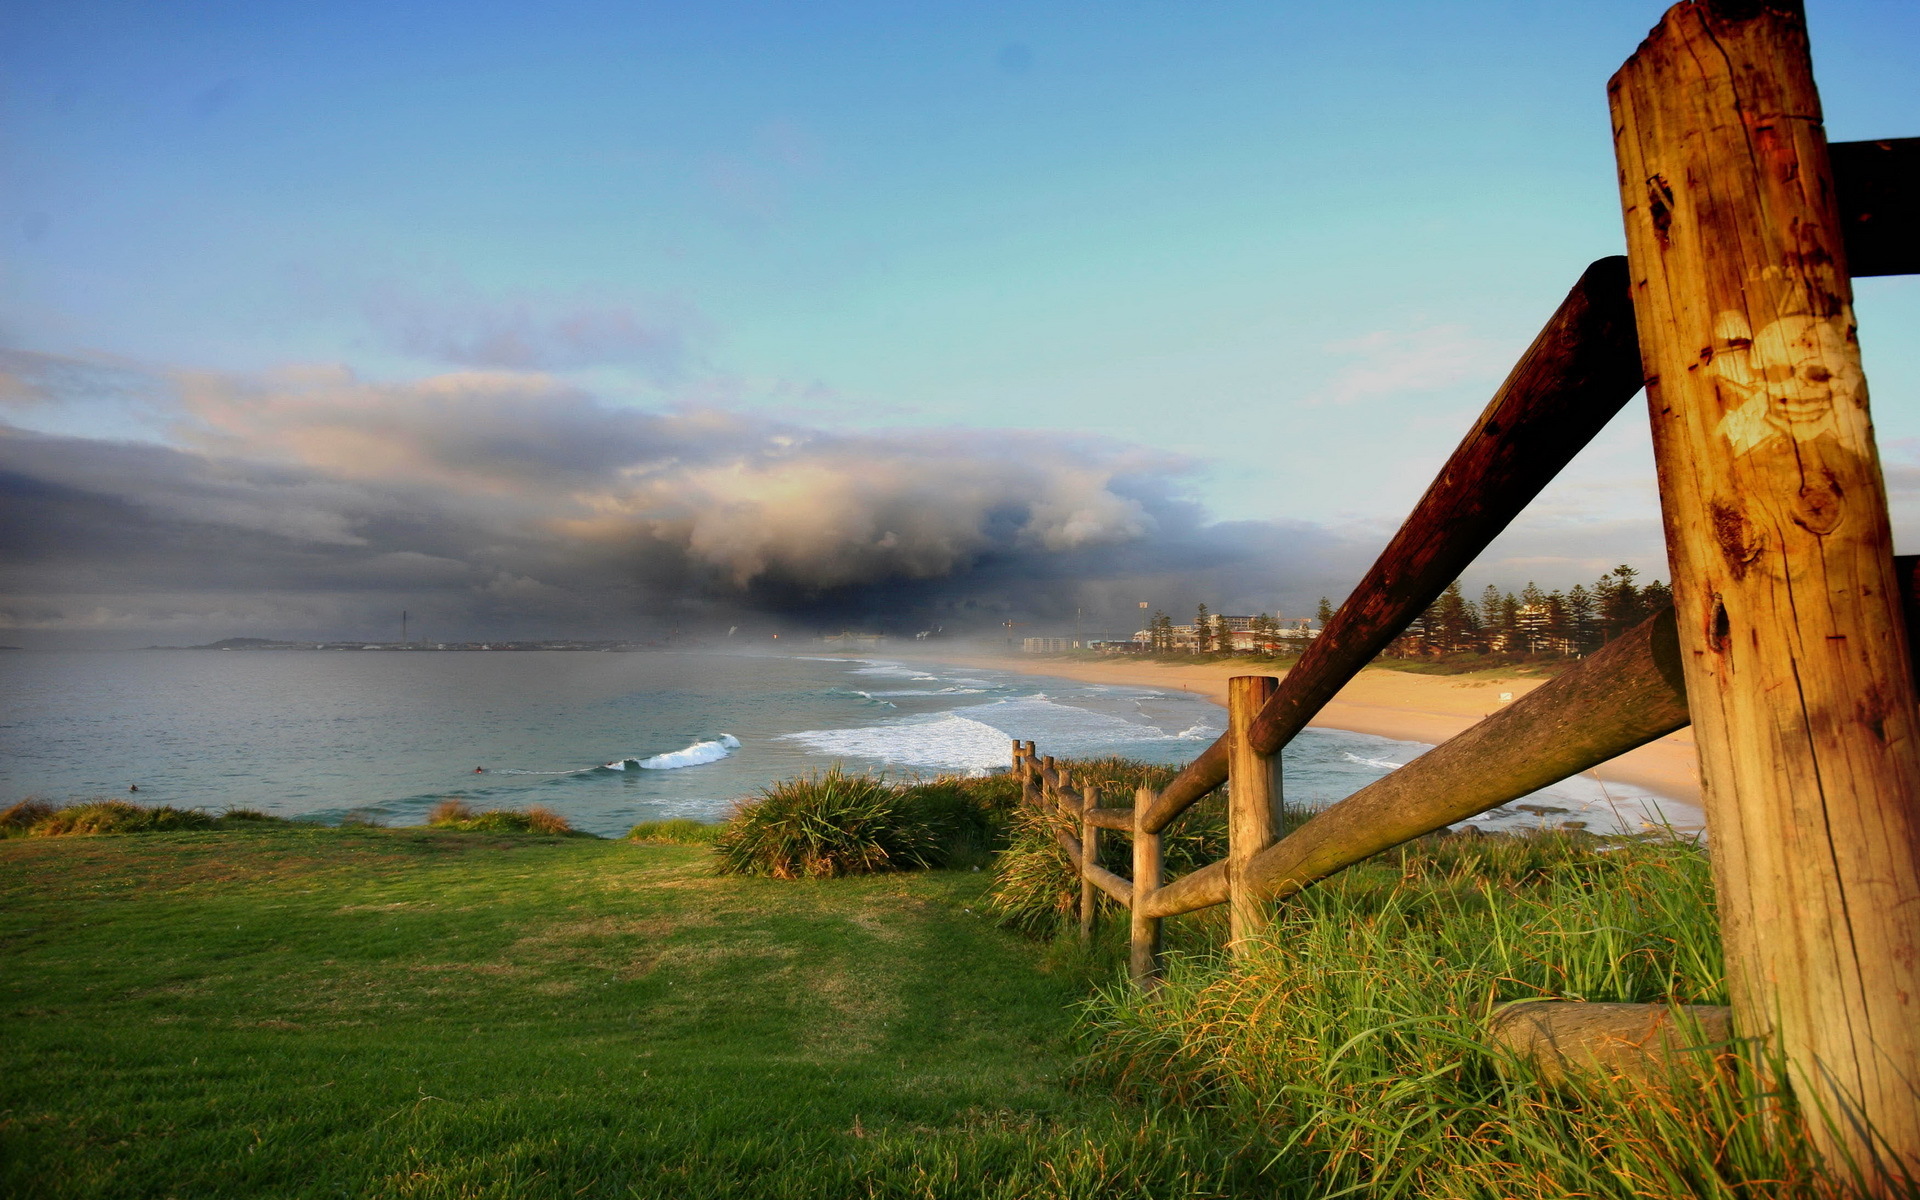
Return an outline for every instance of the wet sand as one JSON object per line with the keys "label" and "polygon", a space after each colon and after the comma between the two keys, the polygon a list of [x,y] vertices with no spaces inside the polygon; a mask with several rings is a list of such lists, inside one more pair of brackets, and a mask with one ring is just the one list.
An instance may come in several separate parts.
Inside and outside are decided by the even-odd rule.
{"label": "wet sand", "polygon": [[[1384,668],[1367,668],[1343,689],[1310,724],[1433,745],[1446,740],[1545,682],[1539,677],[1478,674],[1467,676],[1421,675]],[[1248,673],[1285,674],[1284,669],[1228,663],[1169,664],[1122,657],[1095,661],[1035,655],[981,653],[955,648],[924,654],[887,649],[887,657],[916,658],[1094,683],[1189,691],[1225,706],[1228,677]],[[1684,729],[1609,762],[1589,773],[1602,781],[1631,784],[1696,807],[1701,801],[1692,729]]]}

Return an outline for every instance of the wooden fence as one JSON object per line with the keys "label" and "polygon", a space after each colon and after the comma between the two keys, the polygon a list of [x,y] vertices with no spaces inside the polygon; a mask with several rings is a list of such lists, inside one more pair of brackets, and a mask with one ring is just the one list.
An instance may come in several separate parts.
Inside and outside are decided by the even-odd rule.
{"label": "wooden fence", "polygon": [[[1817,1134],[1889,1193],[1920,1164],[1920,727],[1904,610],[1916,610],[1915,559],[1896,564],[1851,312],[1851,277],[1920,272],[1920,138],[1826,145],[1801,12],[1791,0],[1689,0],[1670,11],[1609,85],[1629,254],[1592,263],[1534,340],[1364,579],[1287,675],[1230,680],[1227,732],[1160,790],[1140,789],[1130,808],[1106,806],[1031,742],[1014,742],[1013,766],[1029,802],[1065,806],[1080,830],[1059,840],[1082,876],[1081,929],[1091,933],[1097,888],[1131,912],[1132,975],[1145,987],[1158,980],[1162,920],[1226,903],[1234,949],[1258,931],[1272,904],[1378,852],[1526,795],[1695,723],[1737,1030],[1780,1039],[1797,1086],[1829,1115]],[[1523,698],[1281,837],[1281,750],[1326,703],[1441,593],[1644,385],[1648,395],[1676,603]],[[1162,837],[1171,822],[1227,783],[1228,856],[1174,880],[1164,879]],[[1132,837],[1130,880],[1097,862],[1103,830]]]}

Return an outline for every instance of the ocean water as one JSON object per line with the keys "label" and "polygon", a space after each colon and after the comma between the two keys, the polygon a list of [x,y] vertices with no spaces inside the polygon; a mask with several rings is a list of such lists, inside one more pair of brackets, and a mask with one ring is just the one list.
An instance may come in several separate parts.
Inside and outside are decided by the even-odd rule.
{"label": "ocean water", "polygon": [[[616,836],[638,821],[675,817],[715,820],[774,780],[842,764],[899,777],[1003,769],[1013,737],[1029,738],[1060,758],[1114,754],[1177,765],[1193,758],[1224,729],[1224,710],[1187,693],[1078,683],[983,669],[873,658],[680,651],[633,653],[551,652],[127,651],[123,652],[10,652],[0,657],[0,802],[126,795],[134,783],[143,802],[221,809],[240,806],[330,822],[355,812],[391,824],[419,824],[433,804],[456,795],[477,807],[549,806],[583,830]],[[1412,759],[1425,745],[1332,730],[1308,729],[1284,753],[1288,802],[1323,807]],[[1638,829],[1663,817],[1688,824],[1694,811],[1633,787],[1574,779],[1471,822],[1486,829],[1578,820],[1595,829]]]}

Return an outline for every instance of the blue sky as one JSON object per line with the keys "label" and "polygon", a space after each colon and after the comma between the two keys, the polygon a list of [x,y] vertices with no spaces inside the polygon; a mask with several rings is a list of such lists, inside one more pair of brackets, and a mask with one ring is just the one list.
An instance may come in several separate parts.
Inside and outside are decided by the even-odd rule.
{"label": "blue sky", "polygon": [[[1176,487],[1220,520],[1298,521],[1347,532],[1390,529],[1585,262],[1623,248],[1603,85],[1661,13],[1656,4],[578,4],[105,4],[68,0],[0,7],[0,143],[10,184],[0,196],[0,346],[90,363],[89,384],[47,389],[5,413],[18,428],[179,444],[172,394],[183,375],[253,378],[326,366],[370,384],[404,386],[466,370],[511,371],[649,413],[710,406],[738,417],[852,434],[961,429],[1039,443],[1088,433],[1162,454]],[[1808,15],[1832,139],[1920,134],[1920,4],[1814,1]],[[1591,578],[1590,561],[1626,556],[1661,575],[1642,416],[1633,407],[1531,519],[1538,537],[1594,538],[1592,553],[1512,555],[1490,572]],[[1859,307],[1877,418],[1890,464],[1920,447],[1920,285],[1861,280]]]}

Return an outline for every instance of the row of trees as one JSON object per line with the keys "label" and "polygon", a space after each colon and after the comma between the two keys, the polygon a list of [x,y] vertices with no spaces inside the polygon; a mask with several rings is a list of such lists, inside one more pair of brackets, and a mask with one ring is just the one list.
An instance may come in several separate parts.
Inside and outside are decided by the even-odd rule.
{"label": "row of trees", "polygon": [[[1672,604],[1670,588],[1657,579],[1641,586],[1637,570],[1622,564],[1589,586],[1579,584],[1565,591],[1544,591],[1531,582],[1518,594],[1486,586],[1477,602],[1467,598],[1456,580],[1384,652],[1389,656],[1407,658],[1439,657],[1462,653],[1489,653],[1516,656],[1581,656]],[[1167,612],[1155,612],[1148,626],[1150,649],[1159,652],[1186,651],[1203,654],[1234,649],[1234,638],[1224,618],[1214,616],[1203,603],[1197,609],[1190,636],[1178,629]],[[1281,636],[1280,622],[1263,613],[1249,620],[1255,649],[1271,652],[1301,643]],[[1335,607],[1323,596],[1316,612],[1323,629],[1335,616]]]}
{"label": "row of trees", "polygon": [[1586,654],[1672,603],[1670,588],[1658,579],[1644,585],[1637,584],[1638,572],[1622,564],[1590,586],[1577,585],[1566,591],[1545,592],[1530,582],[1519,595],[1488,585],[1477,603],[1466,598],[1457,580],[1385,651],[1395,657],[1436,657],[1459,653],[1493,653],[1520,656],[1574,656]]}

